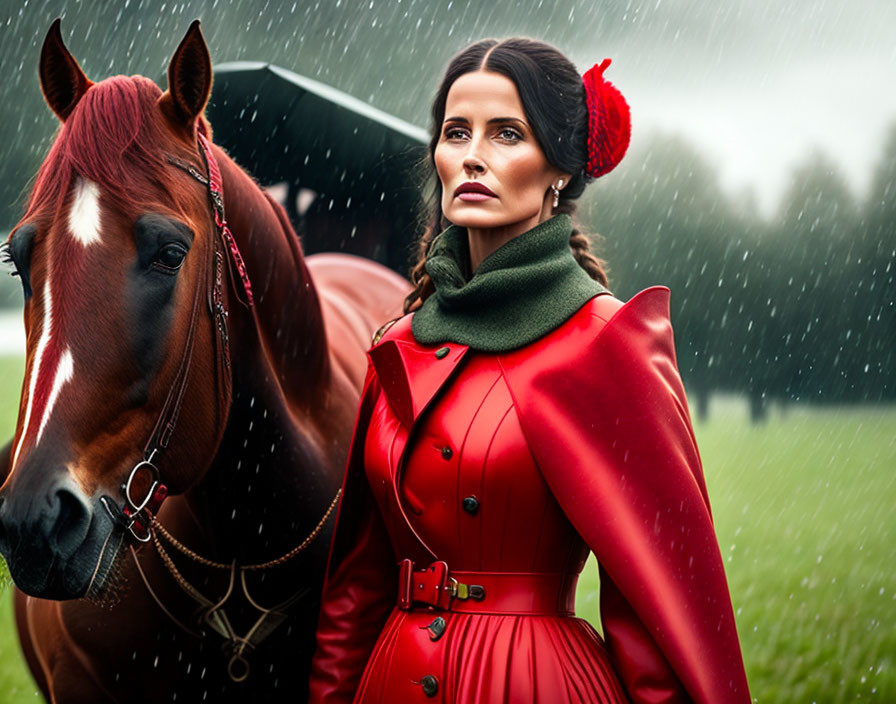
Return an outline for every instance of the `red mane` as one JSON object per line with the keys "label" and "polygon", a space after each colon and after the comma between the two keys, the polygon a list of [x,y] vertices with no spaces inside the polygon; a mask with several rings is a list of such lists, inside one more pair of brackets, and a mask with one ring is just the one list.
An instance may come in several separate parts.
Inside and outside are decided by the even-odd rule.
{"label": "red mane", "polygon": [[167,199],[169,204],[176,202],[171,187],[166,154],[175,154],[185,160],[195,160],[194,152],[186,151],[165,126],[156,104],[163,92],[153,81],[141,76],[114,76],[95,84],[87,91],[69,117],[61,126],[49,151],[37,174],[25,213],[19,224],[29,221],[41,212],[61,212],[64,200],[71,189],[75,178],[82,177],[97,183],[104,195],[120,206],[126,207],[128,203],[159,201],[159,189],[173,197]]}

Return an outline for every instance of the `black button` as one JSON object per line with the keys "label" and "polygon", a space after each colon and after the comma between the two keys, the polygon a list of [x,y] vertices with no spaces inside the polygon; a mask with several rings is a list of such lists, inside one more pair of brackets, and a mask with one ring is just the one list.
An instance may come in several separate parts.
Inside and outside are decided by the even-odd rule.
{"label": "black button", "polygon": [[446,628],[446,622],[444,618],[438,615],[428,626],[420,627],[430,632],[430,640],[434,642],[438,640],[443,635]]}
{"label": "black button", "polygon": [[464,498],[462,502],[462,506],[465,511],[472,515],[476,514],[478,510],[479,506],[479,501],[473,496],[469,496]]}
{"label": "black button", "polygon": [[424,694],[428,697],[435,697],[438,691],[438,679],[432,675],[425,675],[420,682]]}
{"label": "black button", "polygon": [[450,351],[449,347],[445,346],[438,349],[435,353],[435,357],[438,359],[442,359],[448,355]]}
{"label": "black button", "polygon": [[441,455],[443,459],[447,461],[451,459],[453,455],[453,451],[450,446],[446,446],[441,448]]}

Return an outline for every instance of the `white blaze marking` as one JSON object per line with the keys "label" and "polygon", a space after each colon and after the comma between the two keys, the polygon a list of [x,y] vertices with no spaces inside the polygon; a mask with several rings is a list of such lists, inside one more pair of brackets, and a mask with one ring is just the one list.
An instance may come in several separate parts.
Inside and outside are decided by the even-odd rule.
{"label": "white blaze marking", "polygon": [[70,349],[66,348],[60,358],[50,395],[47,402],[35,442],[35,446],[39,442],[44,429],[49,419],[58,396],[63,385],[71,379],[73,375],[73,359]]}
{"label": "white blaze marking", "polygon": [[[24,441],[28,435],[31,424],[36,387],[42,371],[55,374],[51,390],[44,409],[34,444],[38,443],[46,426],[62,388],[73,377],[73,357],[70,349],[66,347],[60,357],[55,370],[42,370],[45,353],[50,340],[52,327],[52,300],[49,276],[45,285],[43,326],[35,354],[28,386],[29,390],[22,430],[14,452],[10,473],[15,469],[18,457]],[[94,182],[79,178],[74,187],[74,196],[68,219],[69,230],[74,238],[84,246],[100,242],[100,223],[99,188]]]}
{"label": "white blaze marking", "polygon": [[30,377],[28,398],[22,430],[14,454],[10,471],[15,468],[17,458],[23,442],[28,433],[37,382],[41,368],[42,359],[50,338],[52,322],[52,300],[50,283],[49,278],[45,284],[44,301],[44,313],[41,334],[37,347]]}
{"label": "white blaze marking", "polygon": [[97,184],[85,179],[79,179],[75,187],[75,196],[68,219],[69,228],[75,239],[85,246],[95,243],[100,242],[100,223],[99,190]]}

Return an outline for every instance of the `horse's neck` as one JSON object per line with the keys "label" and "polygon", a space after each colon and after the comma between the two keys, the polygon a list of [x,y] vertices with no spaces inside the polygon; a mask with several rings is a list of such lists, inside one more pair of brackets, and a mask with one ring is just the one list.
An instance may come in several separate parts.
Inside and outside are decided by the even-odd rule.
{"label": "horse's neck", "polygon": [[[282,209],[272,203],[250,177],[220,150],[215,149],[223,175],[226,216],[247,268],[255,297],[254,315],[234,302],[230,305],[231,319],[239,338],[233,342],[252,345],[256,336],[285,396],[292,404],[312,405],[330,381],[328,348],[319,298],[304,260],[298,240]],[[235,350],[235,364],[239,366],[238,356],[244,352],[250,360],[259,349]],[[242,293],[240,280],[234,275],[234,286]]]}
{"label": "horse's neck", "polygon": [[251,311],[236,302],[232,290],[230,310],[233,393],[227,428],[215,459],[204,478],[189,496],[202,528],[219,557],[247,562],[278,555],[311,531],[338,488],[344,458],[333,452],[331,439],[324,426],[352,411],[351,405],[332,402],[334,382],[318,296],[304,261],[298,241],[282,210],[278,211],[245,173],[220,151],[216,150],[224,181],[226,215],[250,276],[256,303]]}
{"label": "horse's neck", "polygon": [[335,494],[339,484],[338,468],[344,464],[344,458],[335,458],[331,448],[317,441],[315,426],[302,416],[297,424],[293,410],[284,404],[282,396],[260,377],[257,384],[236,384],[227,427],[218,452],[208,472],[189,496],[199,523],[216,556],[225,561],[236,558],[240,564],[249,564],[274,558],[285,553],[311,532]]}

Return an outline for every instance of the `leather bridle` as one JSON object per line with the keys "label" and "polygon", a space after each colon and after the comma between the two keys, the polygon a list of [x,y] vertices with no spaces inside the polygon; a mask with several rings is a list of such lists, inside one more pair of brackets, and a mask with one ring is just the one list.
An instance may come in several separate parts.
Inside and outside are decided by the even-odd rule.
{"label": "leather bridle", "polygon": [[[208,177],[203,176],[195,167],[173,156],[168,156],[167,160],[207,187],[217,230],[211,249],[211,268],[206,260],[198,281],[208,280],[210,267],[215,276],[210,286],[197,285],[194,292],[187,335],[177,372],[156,422],[144,448],[142,458],[131,470],[123,487],[124,500],[120,505],[108,496],[101,496],[100,501],[115,522],[139,542],[147,543],[151,539],[150,518],[156,514],[167,496],[167,486],[161,482],[159,469],[155,462],[157,455],[167,448],[178,420],[189,379],[203,287],[209,292],[208,300],[210,313],[216,321],[219,388],[225,392],[219,394],[219,418],[221,423],[225,422],[231,387],[229,340],[227,324],[228,312],[224,304],[222,240],[227,244],[233,264],[240,278],[245,296],[241,302],[248,307],[254,306],[251,284],[243,260],[225,217],[221,174],[207,138],[200,131],[197,136],[199,149],[206,162]],[[142,498],[134,498],[133,491],[134,484],[148,484],[150,488]]]}
{"label": "leather bridle", "polygon": [[[280,557],[259,564],[220,563],[200,556],[178,541],[158,521],[157,514],[168,493],[155,460],[168,446],[179,416],[189,379],[203,288],[208,292],[208,309],[215,322],[219,407],[219,423],[226,423],[232,388],[232,379],[227,321],[228,315],[223,293],[225,246],[230,255],[231,279],[236,296],[242,305],[251,308],[254,304],[251,284],[240,252],[226,221],[221,174],[206,135],[200,130],[197,136],[199,151],[205,162],[208,176],[204,175],[190,163],[167,154],[167,161],[207,187],[216,229],[210,256],[203,265],[199,281],[210,281],[210,286],[197,285],[192,302],[188,332],[177,373],[158,418],[144,448],[142,459],[133,467],[122,487],[124,499],[119,505],[110,496],[102,496],[100,500],[115,522],[133,538],[129,547],[138,572],[149,593],[172,622],[191,635],[201,638],[205,630],[191,629],[173,615],[153,589],[138,559],[135,543],[153,542],[161,560],[176,583],[199,607],[199,617],[204,626],[224,638],[230,647],[229,674],[233,681],[240,682],[248,678],[249,666],[246,655],[287,618],[288,608],[306,594],[308,588],[302,588],[285,601],[271,608],[262,607],[250,595],[246,581],[246,572],[270,569],[283,564],[302,552],[316,539],[335,510],[341,494],[339,490],[315,528],[300,543]],[[227,592],[220,599],[210,599],[203,595],[182,576],[159,538],[197,564],[210,569],[229,571],[230,578]],[[237,578],[245,598],[260,614],[248,632],[241,636],[234,631],[224,609],[234,591]],[[133,496],[134,484],[148,484],[149,488],[143,498]]]}

